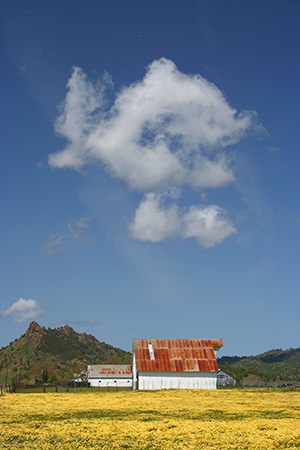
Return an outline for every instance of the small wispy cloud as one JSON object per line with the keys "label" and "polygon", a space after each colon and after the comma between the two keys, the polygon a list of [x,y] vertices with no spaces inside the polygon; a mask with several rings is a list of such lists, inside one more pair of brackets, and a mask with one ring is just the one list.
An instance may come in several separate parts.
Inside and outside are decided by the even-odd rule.
{"label": "small wispy cloud", "polygon": [[271,216],[270,209],[267,203],[264,192],[261,186],[261,183],[255,168],[250,162],[246,155],[239,155],[236,173],[237,177],[236,188],[240,195],[244,203],[247,207],[246,211],[239,215],[239,222],[242,219],[252,218],[252,220],[263,225],[269,221]]}
{"label": "small wispy cloud", "polygon": [[268,152],[273,153],[281,153],[281,149],[278,147],[270,147],[266,150],[268,150]]}
{"label": "small wispy cloud", "polygon": [[52,324],[52,327],[59,328],[65,326],[65,325],[74,326],[78,325],[79,326],[94,326],[99,324],[100,323],[96,320],[63,320]]}
{"label": "small wispy cloud", "polygon": [[20,323],[25,321],[34,319],[41,315],[44,311],[44,307],[35,300],[31,299],[25,299],[21,298],[15,302],[5,311],[1,310],[0,315],[1,319],[7,319],[11,321],[16,323]]}
{"label": "small wispy cloud", "polygon": [[44,245],[45,251],[52,254],[58,252],[65,250],[75,245],[80,245],[89,242],[90,238],[86,236],[86,231],[89,227],[89,221],[92,219],[89,217],[84,217],[76,220],[72,220],[67,224],[67,228],[65,232],[58,232],[51,235],[48,239]]}

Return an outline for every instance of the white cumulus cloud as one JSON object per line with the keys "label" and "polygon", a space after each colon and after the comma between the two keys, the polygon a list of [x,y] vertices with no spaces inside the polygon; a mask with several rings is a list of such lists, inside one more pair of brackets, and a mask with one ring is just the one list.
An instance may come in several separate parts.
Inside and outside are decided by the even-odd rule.
{"label": "white cumulus cloud", "polygon": [[68,146],[62,151],[50,155],[49,162],[52,167],[68,167],[78,168],[90,162],[97,160],[105,164],[109,171],[126,182],[132,188],[143,191],[157,190],[172,185],[188,184],[197,187],[216,187],[225,185],[234,180],[229,160],[223,150],[228,145],[238,142],[252,125],[254,113],[244,112],[238,114],[236,110],[230,107],[220,90],[199,75],[186,75],[179,72],[172,61],[163,58],[150,64],[143,80],[122,89],[116,97],[115,102],[109,110],[105,109],[104,95],[105,85],[94,86],[79,67],[75,67],[67,86],[68,90],[63,111],[56,123],[56,131],[69,140]]}
{"label": "white cumulus cloud", "polygon": [[165,197],[159,194],[150,193],[146,195],[136,211],[134,219],[130,226],[130,230],[133,236],[137,239],[154,243],[162,241],[166,239],[175,237],[188,238],[195,238],[202,247],[209,248],[221,242],[232,234],[237,232],[223,209],[215,205],[203,206],[192,206],[188,208],[179,208],[176,204],[166,205],[164,201]]}
{"label": "white cumulus cloud", "polygon": [[7,318],[13,322],[19,323],[37,318],[44,310],[43,306],[39,304],[36,300],[30,299],[26,300],[26,299],[21,298],[15,302],[6,310],[1,312],[1,318]]}
{"label": "white cumulus cloud", "polygon": [[[223,210],[213,205],[208,212],[200,206],[195,206],[183,216],[175,204],[167,209],[158,209],[152,193],[161,193],[172,188],[186,186],[193,190],[219,188],[235,181],[232,165],[232,159],[227,147],[240,141],[255,124],[255,113],[248,111],[238,112],[230,106],[222,92],[212,83],[200,76],[181,73],[170,59],[162,58],[148,65],[143,79],[121,89],[117,94],[112,105],[106,99],[106,91],[113,85],[107,75],[99,84],[90,82],[81,68],[75,67],[67,85],[68,91],[55,127],[57,133],[65,137],[68,143],[64,150],[49,155],[49,164],[53,167],[79,169],[88,164],[100,163],[110,175],[124,181],[129,188],[146,194],[146,198],[138,208],[134,222],[131,226],[132,235],[136,237],[149,235],[149,242],[156,242],[179,234],[183,237],[195,237],[201,245],[207,247],[224,239],[234,228],[223,218]],[[151,207],[157,220],[150,226]],[[182,232],[185,221],[187,230]],[[204,233],[204,222],[208,231]],[[179,221],[181,231],[177,232]]]}
{"label": "white cumulus cloud", "polygon": [[133,237],[139,240],[146,241],[154,243],[162,241],[165,239],[175,237],[180,233],[180,219],[178,207],[174,204],[168,207],[163,207],[161,203],[161,197],[159,194],[149,193],[145,197],[137,209],[135,215],[134,219],[130,226],[130,229]]}
{"label": "white cumulus cloud", "polygon": [[226,212],[221,208],[215,205],[210,205],[208,206],[194,206],[190,207],[187,213],[183,215],[183,221],[182,236],[185,238],[195,238],[202,247],[209,248],[221,243],[224,239],[237,232],[232,223],[226,216]]}

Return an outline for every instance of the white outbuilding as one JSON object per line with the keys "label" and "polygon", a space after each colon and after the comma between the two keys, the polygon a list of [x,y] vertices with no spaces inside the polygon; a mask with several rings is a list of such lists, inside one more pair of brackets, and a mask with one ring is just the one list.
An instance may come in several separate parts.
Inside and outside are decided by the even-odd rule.
{"label": "white outbuilding", "polygon": [[232,386],[236,386],[236,382],[235,378],[234,378],[222,370],[220,369],[217,374],[217,386],[219,387]]}
{"label": "white outbuilding", "polygon": [[91,387],[123,387],[132,387],[132,373],[130,365],[88,365],[88,381]]}
{"label": "white outbuilding", "polygon": [[133,340],[133,364],[132,368],[133,382],[133,389],[146,390],[175,389],[217,389],[217,377],[218,367],[216,359],[216,355],[218,351],[223,345],[222,340],[150,340]]}

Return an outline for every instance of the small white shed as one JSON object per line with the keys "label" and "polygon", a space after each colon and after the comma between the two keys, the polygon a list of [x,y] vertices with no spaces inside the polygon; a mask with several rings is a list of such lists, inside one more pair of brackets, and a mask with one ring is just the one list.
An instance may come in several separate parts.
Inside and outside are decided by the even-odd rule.
{"label": "small white shed", "polygon": [[146,390],[173,389],[217,389],[217,377],[218,367],[216,359],[217,352],[223,344],[222,340],[133,340],[133,364],[132,368],[133,378],[133,389]]}
{"label": "small white shed", "polygon": [[91,387],[132,387],[132,373],[130,365],[88,365],[88,381]]}
{"label": "small white shed", "polygon": [[217,385],[218,387],[231,386],[235,386],[236,384],[236,379],[231,376],[227,374],[227,373],[220,369],[217,374]]}

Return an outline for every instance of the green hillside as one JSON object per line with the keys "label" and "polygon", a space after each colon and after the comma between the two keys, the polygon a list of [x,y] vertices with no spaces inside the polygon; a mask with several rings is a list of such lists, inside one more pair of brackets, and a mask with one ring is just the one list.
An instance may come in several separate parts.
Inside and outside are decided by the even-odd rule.
{"label": "green hillside", "polygon": [[33,321],[24,335],[0,350],[0,384],[14,381],[29,382],[35,379],[47,381],[67,381],[75,375],[86,371],[88,364],[131,364],[131,353],[112,346],[103,342],[99,342],[94,336],[85,333],[79,334],[67,325],[62,327],[53,329],[42,327]]}
{"label": "green hillside", "polygon": [[[14,381],[29,382],[36,380],[53,382],[70,380],[75,375],[86,372],[88,364],[131,364],[131,353],[112,346],[103,342],[99,342],[94,336],[84,333],[80,334],[67,325],[54,329],[42,327],[36,322],[32,322],[24,335],[0,350],[0,384],[10,383]],[[218,359],[218,366],[239,381],[254,378],[264,381],[285,380],[300,381],[300,348],[284,350],[278,349],[269,351],[259,355],[246,357],[232,356],[224,356]]]}
{"label": "green hillside", "polygon": [[245,378],[250,375],[256,376],[266,381],[279,380],[283,380],[300,381],[300,348],[293,349],[292,348],[287,350],[275,349],[256,356],[243,357],[233,356],[234,357],[226,356],[218,358],[218,365],[229,374],[233,376],[238,380]]}

